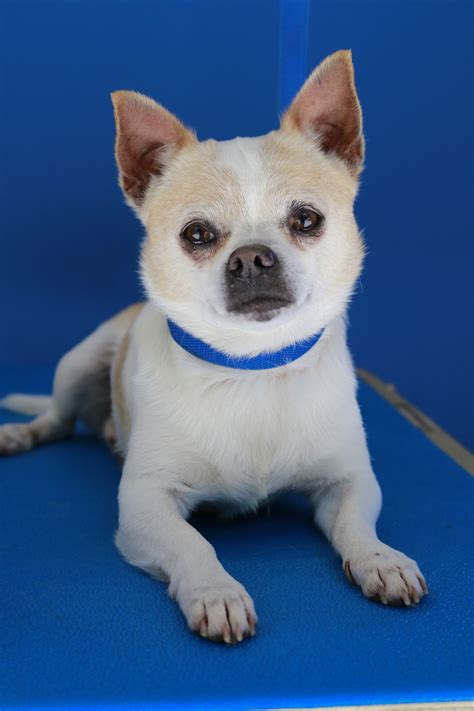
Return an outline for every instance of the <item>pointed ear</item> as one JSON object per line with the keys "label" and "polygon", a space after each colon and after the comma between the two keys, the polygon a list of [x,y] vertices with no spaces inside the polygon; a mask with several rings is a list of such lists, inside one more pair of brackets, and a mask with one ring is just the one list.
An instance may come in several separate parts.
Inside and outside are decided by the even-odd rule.
{"label": "pointed ear", "polygon": [[160,174],[174,151],[196,140],[195,136],[173,115],[151,99],[136,92],[126,91],[116,91],[111,96],[114,109],[116,128],[116,137],[115,152],[121,186],[126,196],[134,206],[139,206],[142,202],[151,177]]}
{"label": "pointed ear", "polygon": [[345,161],[353,174],[357,175],[362,168],[364,157],[364,140],[362,130],[362,114],[355,86],[351,51],[341,50],[329,56],[314,70],[301,89],[282,119],[283,129],[299,130],[308,135],[317,136],[322,150],[328,153],[333,153]]}

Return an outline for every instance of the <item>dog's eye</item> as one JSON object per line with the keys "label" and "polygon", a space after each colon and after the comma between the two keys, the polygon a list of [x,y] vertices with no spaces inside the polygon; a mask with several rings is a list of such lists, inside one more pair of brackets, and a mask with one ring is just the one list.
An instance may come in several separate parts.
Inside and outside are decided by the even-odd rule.
{"label": "dog's eye", "polygon": [[216,239],[215,234],[206,225],[196,222],[188,225],[182,230],[181,236],[193,245],[201,245],[209,243]]}
{"label": "dog's eye", "polygon": [[300,207],[292,212],[289,219],[289,225],[292,230],[298,233],[313,233],[320,227],[321,227],[324,220],[323,216],[319,213],[312,209],[307,207]]}

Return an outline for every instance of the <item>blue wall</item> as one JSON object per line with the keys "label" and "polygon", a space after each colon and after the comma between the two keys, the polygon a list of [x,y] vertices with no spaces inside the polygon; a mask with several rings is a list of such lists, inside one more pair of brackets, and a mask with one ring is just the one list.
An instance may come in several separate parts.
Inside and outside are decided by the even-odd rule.
{"label": "blue wall", "polygon": [[399,391],[470,448],[474,449],[474,336],[473,321],[474,271],[473,206],[473,94],[474,44],[472,40],[473,3],[460,1],[334,0],[315,0],[311,3],[309,65],[316,65],[325,55],[340,47],[352,47],[358,88],[364,113],[367,142],[367,161],[356,212],[369,248],[363,279],[351,313],[350,341],[358,364],[395,383]]}
{"label": "blue wall", "polygon": [[114,125],[110,92],[117,89],[135,89],[156,98],[195,129],[201,138],[227,139],[237,135],[260,134],[277,127],[279,7],[275,0],[154,0],[19,0],[1,2],[0,66],[3,70],[0,121],[0,162],[3,183],[0,234],[3,255],[0,261],[0,315],[4,337],[0,339],[0,362],[52,362],[111,313],[140,296],[136,268],[138,248],[143,230],[123,201],[117,182],[113,151]]}
{"label": "blue wall", "polygon": [[[124,205],[118,188],[113,157],[113,123],[109,92],[117,88],[133,88],[153,96],[197,129],[199,137],[229,138],[238,135],[258,135],[278,126],[279,4],[276,0],[107,0],[17,1],[1,2],[0,66],[1,70],[0,162],[2,186],[0,284],[0,362],[52,362],[113,311],[140,296],[135,268],[142,228]],[[352,47],[360,95],[365,113],[368,159],[357,211],[369,248],[366,270],[352,310],[350,338],[357,362],[396,383],[401,391],[458,438],[474,447],[472,341],[472,267],[474,263],[471,222],[472,184],[472,103],[468,100],[474,64],[470,36],[471,2],[434,0],[430,2],[312,0],[309,24],[309,69],[335,48]]]}

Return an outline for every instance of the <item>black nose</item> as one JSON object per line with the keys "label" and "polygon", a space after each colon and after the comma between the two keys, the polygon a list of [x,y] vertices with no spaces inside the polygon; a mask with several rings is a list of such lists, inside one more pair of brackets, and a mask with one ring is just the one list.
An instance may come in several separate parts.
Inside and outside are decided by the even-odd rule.
{"label": "black nose", "polygon": [[269,270],[275,266],[278,262],[277,255],[269,248],[264,245],[256,244],[241,247],[235,250],[230,256],[227,263],[227,270],[230,276],[241,279],[252,279]]}

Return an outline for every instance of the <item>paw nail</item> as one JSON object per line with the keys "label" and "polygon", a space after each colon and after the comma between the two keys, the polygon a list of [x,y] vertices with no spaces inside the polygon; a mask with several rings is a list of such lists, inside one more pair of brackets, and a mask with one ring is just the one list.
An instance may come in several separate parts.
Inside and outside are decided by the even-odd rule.
{"label": "paw nail", "polygon": [[355,581],[353,577],[349,559],[348,560],[344,562],[344,570],[348,579],[349,580],[351,584],[355,585]]}
{"label": "paw nail", "polygon": [[419,577],[417,577],[418,581],[420,584],[421,588],[425,595],[427,595],[429,594],[429,590],[427,585],[424,579]]}

